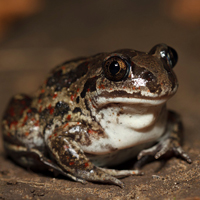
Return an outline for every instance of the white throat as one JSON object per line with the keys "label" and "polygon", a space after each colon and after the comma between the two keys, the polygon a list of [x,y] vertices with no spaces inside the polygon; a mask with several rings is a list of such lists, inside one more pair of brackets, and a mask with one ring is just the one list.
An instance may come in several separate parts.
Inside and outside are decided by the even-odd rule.
{"label": "white throat", "polygon": [[[159,139],[165,130],[166,123],[167,113],[165,105],[165,101],[157,100],[148,100],[148,102],[137,103],[133,103],[122,101],[127,103],[111,103],[103,107],[98,111],[94,109],[92,113],[100,124],[108,137],[106,138],[94,139],[91,145],[84,149],[85,152],[96,154],[102,154],[109,153],[111,149],[105,148],[108,146],[112,146],[112,148],[117,150],[124,149],[147,143],[154,142]],[[139,101],[139,99],[136,100]]]}

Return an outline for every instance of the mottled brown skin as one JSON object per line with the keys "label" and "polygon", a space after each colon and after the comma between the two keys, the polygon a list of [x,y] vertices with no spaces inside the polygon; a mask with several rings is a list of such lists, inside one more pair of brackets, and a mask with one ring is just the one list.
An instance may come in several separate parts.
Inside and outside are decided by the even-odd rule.
{"label": "mottled brown skin", "polygon": [[[149,99],[160,99],[172,96],[175,92],[177,88],[177,80],[172,68],[175,65],[172,51],[170,51],[170,60],[165,57],[161,58],[160,53],[162,49],[168,49],[168,46],[162,44],[156,46],[148,53],[141,52],[127,49],[123,50],[119,50],[112,53],[103,53],[88,57],[69,61],[55,68],[37,92],[32,97],[22,94],[14,96],[10,102],[3,117],[2,126],[3,137],[5,150],[10,157],[18,163],[26,167],[39,168],[49,168],[82,183],[86,180],[115,184],[123,187],[123,183],[113,176],[119,177],[134,174],[140,174],[137,170],[120,172],[115,170],[108,170],[100,168],[91,163],[79,145],[86,146],[91,145],[93,139],[97,139],[109,137],[94,116],[93,110],[99,110],[98,97],[123,97]],[[184,152],[180,146],[180,123],[179,116],[169,111],[168,120],[173,126],[170,137],[164,140],[170,144],[164,150],[160,142],[149,150],[143,150],[137,157],[142,158],[143,156],[152,155],[158,158],[171,151],[191,162],[189,156]],[[106,74],[105,62],[113,56],[117,56],[126,61],[131,69],[119,80],[110,80],[116,78]],[[145,87],[133,87],[132,75],[136,78],[141,78],[147,81]],[[112,146],[107,145],[108,150],[113,151]],[[169,61],[173,61],[171,68]],[[141,92],[144,92],[151,95],[145,95]]]}

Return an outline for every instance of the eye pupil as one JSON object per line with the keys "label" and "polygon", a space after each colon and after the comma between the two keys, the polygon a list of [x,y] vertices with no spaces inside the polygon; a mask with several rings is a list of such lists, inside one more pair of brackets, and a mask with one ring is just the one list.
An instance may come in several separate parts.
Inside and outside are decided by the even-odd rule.
{"label": "eye pupil", "polygon": [[110,72],[112,75],[116,75],[119,71],[120,70],[120,66],[118,62],[117,61],[113,61],[110,65],[109,68]]}

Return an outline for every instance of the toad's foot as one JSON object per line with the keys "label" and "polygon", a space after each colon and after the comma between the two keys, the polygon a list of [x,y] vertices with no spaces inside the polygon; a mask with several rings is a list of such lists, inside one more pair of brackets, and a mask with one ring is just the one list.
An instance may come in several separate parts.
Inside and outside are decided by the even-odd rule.
{"label": "toad's foot", "polygon": [[185,160],[189,163],[193,162],[192,161],[188,154],[183,150],[179,143],[176,139],[177,138],[167,138],[162,140],[154,146],[148,149],[143,150],[139,153],[138,158],[138,160],[142,158],[144,156],[148,156],[150,155],[155,157],[155,159],[157,159],[164,155],[168,153],[173,153],[177,156],[179,156]]}
{"label": "toad's foot", "polygon": [[192,161],[188,154],[183,150],[180,144],[181,142],[182,137],[183,127],[180,117],[178,114],[172,111],[168,111],[168,119],[167,124],[166,131],[163,136],[164,137],[161,137],[158,143],[154,146],[148,149],[143,150],[139,153],[138,158],[139,159],[140,159],[144,156],[148,156],[150,155],[155,157],[155,159],[157,159],[164,155],[169,153],[173,153],[177,156],[179,156],[183,159],[187,161],[189,163],[193,162]]}
{"label": "toad's foot", "polygon": [[77,177],[79,181],[80,180],[95,182],[99,182],[112,184],[120,186],[122,189],[125,185],[118,179],[110,174],[99,168],[94,165],[89,160],[85,155],[83,151],[78,144],[78,143],[71,138],[65,133],[65,134],[62,133],[62,129],[58,129],[56,133],[47,138],[47,142],[49,149],[49,153],[54,156],[54,158],[57,164],[64,172],[65,173],[70,174],[73,180],[76,180]]}

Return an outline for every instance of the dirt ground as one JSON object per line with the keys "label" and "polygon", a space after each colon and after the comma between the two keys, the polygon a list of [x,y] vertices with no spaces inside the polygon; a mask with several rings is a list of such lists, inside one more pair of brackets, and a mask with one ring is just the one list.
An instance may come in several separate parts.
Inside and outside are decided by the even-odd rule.
{"label": "dirt ground", "polygon": [[111,51],[122,48],[131,48],[143,51],[147,51],[156,44],[163,42],[175,48],[179,55],[179,61],[175,69],[180,85],[178,92],[168,103],[168,107],[180,113],[184,122],[185,132],[184,148],[192,158],[193,162],[189,164],[178,158],[173,158],[165,162],[158,161],[147,164],[142,170],[145,174],[141,176],[134,176],[121,179],[126,184],[124,189],[111,185],[89,183],[85,185],[71,181],[61,176],[56,177],[50,173],[36,173],[20,167],[7,158],[2,146],[2,140],[0,140],[0,199],[10,200],[15,199],[98,199],[182,199],[190,200],[200,198],[200,105],[200,36],[200,24],[198,20],[194,22],[178,18],[170,12],[173,6],[172,1],[162,1],[155,0],[149,1],[145,0],[125,1],[114,0],[108,1],[104,0],[98,1],[65,1],[61,0],[53,1],[48,0],[44,10],[36,15],[17,23],[7,37],[0,44],[0,114],[2,115],[8,101],[12,95],[20,92],[31,94],[36,90],[52,67],[66,60],[80,56],[85,56],[104,51]]}

